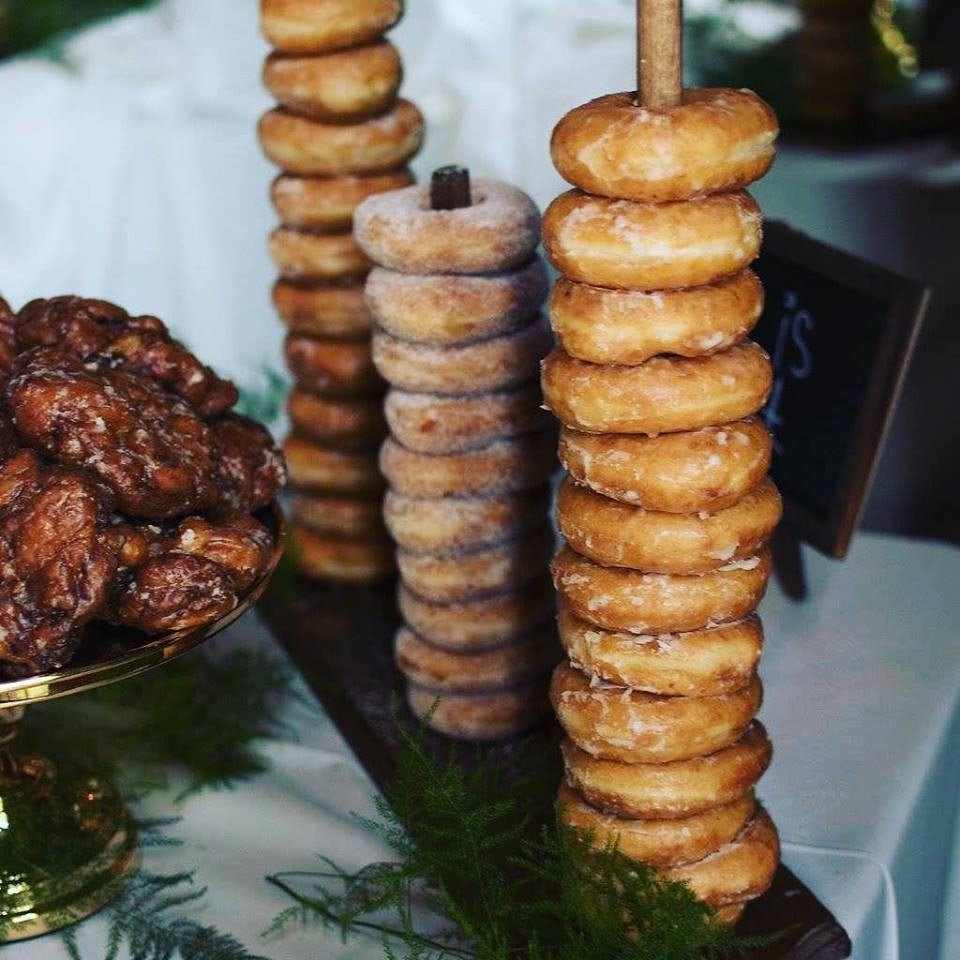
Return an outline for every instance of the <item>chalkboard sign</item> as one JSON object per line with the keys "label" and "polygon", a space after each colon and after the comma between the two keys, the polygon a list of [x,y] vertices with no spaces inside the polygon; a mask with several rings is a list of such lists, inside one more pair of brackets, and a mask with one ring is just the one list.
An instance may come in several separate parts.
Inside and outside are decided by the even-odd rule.
{"label": "chalkboard sign", "polygon": [[773,221],[766,226],[763,249],[755,267],[766,289],[765,309],[752,337],[770,353],[775,373],[774,386],[763,415],[775,439],[772,473],[784,497],[786,529],[828,555],[843,558],[862,511],[930,291],[918,284],[804,235]]}

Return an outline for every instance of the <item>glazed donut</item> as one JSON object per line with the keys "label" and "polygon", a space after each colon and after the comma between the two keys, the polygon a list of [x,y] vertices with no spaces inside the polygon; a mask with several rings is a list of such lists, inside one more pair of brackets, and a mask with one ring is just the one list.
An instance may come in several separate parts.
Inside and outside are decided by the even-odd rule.
{"label": "glazed donut", "polygon": [[606,684],[589,678],[563,662],[554,672],[551,685],[551,700],[560,722],[570,739],[591,756],[628,763],[663,763],[708,755],[729,746],[741,738],[761,705],[762,687],[756,675],[747,686],[735,692],[711,697],[665,697]]}
{"label": "glazed donut", "polygon": [[625,819],[595,809],[584,801],[566,784],[560,786],[557,798],[557,813],[559,821],[580,833],[589,835],[593,846],[603,849],[613,844],[625,857],[655,867],[675,866],[699,860],[735,839],[754,814],[756,802],[752,791],[726,805],[716,807],[682,818],[660,819]]}
{"label": "glazed donut", "polygon": [[530,434],[498,440],[480,449],[445,455],[424,454],[405,449],[389,436],[381,449],[380,468],[396,493],[414,497],[478,496],[508,493],[537,487],[547,482],[555,470],[555,435],[551,429]]}
{"label": "glazed donut", "polygon": [[459,554],[413,554],[400,548],[397,553],[397,563],[403,582],[420,597],[439,603],[450,603],[497,594],[521,586],[539,575],[546,567],[555,549],[554,531],[544,523],[541,527],[507,542]]}
{"label": "glazed donut", "polygon": [[324,55],[301,56],[273,53],[265,61],[262,78],[265,86],[280,104],[295,113],[322,120],[349,120],[378,113],[388,108],[395,98],[402,78],[402,66],[398,52],[387,40]]}
{"label": "glazed donut", "polygon": [[566,782],[593,807],[620,817],[648,819],[686,817],[732,802],[749,792],[768,768],[772,755],[772,747],[762,723],[754,721],[740,740],[732,745],[707,756],[665,763],[629,764],[595,758],[580,749],[568,738],[562,744]]}
{"label": "glazed donut", "polygon": [[385,534],[379,499],[354,498],[327,496],[297,492],[291,499],[291,514],[295,523],[316,533],[344,537],[383,541]]}
{"label": "glazed donut", "polygon": [[715,907],[737,904],[761,896],[772,883],[779,861],[780,848],[778,835],[772,820],[762,807],[758,807],[757,812],[736,838],[711,854],[697,862],[665,869],[662,874],[665,878],[686,883],[697,897]]}
{"label": "glazed donut", "polygon": [[397,667],[411,683],[422,688],[452,693],[494,691],[513,687],[537,678],[545,678],[559,661],[560,655],[555,632],[549,626],[515,642],[478,652],[451,652],[435,646],[423,640],[407,627],[401,627],[396,634],[394,652]]}
{"label": "glazed donut", "polygon": [[653,437],[631,434],[587,434],[566,428],[561,431],[558,455],[561,463],[574,481],[610,498],[652,510],[674,513],[691,513],[722,510],[732,505],[757,485],[769,470],[773,443],[768,430],[757,417],[742,421]]}
{"label": "glazed donut", "polygon": [[553,574],[556,590],[577,617],[609,630],[646,634],[699,630],[708,626],[741,620],[756,608],[763,596],[772,566],[770,550],[765,547],[756,555],[725,565],[710,573],[698,576],[681,576],[645,573],[626,569],[601,566],[565,547],[554,560]]}
{"label": "glazed donut", "polygon": [[279,108],[269,111],[261,118],[258,129],[261,145],[267,157],[286,172],[306,176],[335,176],[348,172],[358,174],[382,173],[403,167],[420,149],[423,139],[423,119],[418,109],[410,102],[401,98],[385,114],[348,124],[333,124],[301,117]]}
{"label": "glazed donut", "polygon": [[409,450],[429,454],[444,454],[459,453],[486,446],[495,440],[540,431],[553,425],[552,417],[542,407],[542,396],[538,382],[533,382],[510,390],[463,396],[447,396],[390,389],[386,396],[385,413],[392,434],[398,442]]}
{"label": "glazed donut", "polygon": [[300,229],[336,233],[351,231],[354,210],[367,196],[410,185],[414,179],[410,170],[404,170],[367,176],[347,174],[329,177],[304,177],[282,174],[275,179],[271,187],[271,200],[283,224]]}
{"label": "glazed donut", "polygon": [[395,572],[393,548],[388,538],[357,539],[322,534],[294,522],[291,530],[296,559],[301,570],[309,577],[359,584],[374,582],[390,578]]}
{"label": "glazed donut", "polygon": [[475,549],[511,539],[544,521],[550,501],[550,489],[545,486],[525,491],[489,497],[412,498],[389,490],[384,502],[383,513],[387,528],[400,548],[410,553],[426,553],[461,552]]}
{"label": "glazed donut", "polygon": [[683,91],[683,104],[663,111],[646,110],[637,104],[635,91],[602,96],[570,111],[557,124],[551,138],[551,157],[561,177],[588,193],[637,201],[655,202],[685,200],[701,195],[739,189],[764,176],[774,159],[778,122],[771,107],[749,90],[689,88]]}
{"label": "glazed donut", "polygon": [[635,290],[607,289],[560,278],[554,288],[549,303],[550,321],[561,345],[570,356],[593,363],[630,365],[639,364],[659,354],[670,354],[688,357],[707,355],[727,349],[745,338],[759,320],[763,305],[763,289],[755,273],[747,269],[711,284],[687,289],[647,292]]}
{"label": "glazed donut", "polygon": [[291,434],[284,440],[283,449],[286,458],[291,485],[303,490],[361,496],[379,494],[385,485],[378,466],[376,453],[338,451],[324,447],[296,434]]}
{"label": "glazed donut", "polygon": [[288,396],[287,409],[292,424],[297,433],[309,439],[342,450],[377,450],[387,433],[381,402],[378,398],[360,399],[327,398],[298,389],[293,389]]}
{"label": "glazed donut", "polygon": [[392,386],[411,391],[457,396],[501,390],[527,381],[536,376],[540,362],[552,347],[552,337],[548,323],[542,316],[523,328],[497,336],[463,345],[436,345],[412,342],[394,337],[379,328],[373,334],[373,360],[381,374]]}
{"label": "glazed donut", "polygon": [[274,229],[269,238],[269,250],[272,260],[284,279],[299,281],[323,281],[365,276],[371,265],[349,233],[341,234],[315,234],[281,226]]}
{"label": "glazed donut", "polygon": [[739,420],[758,411],[764,405],[773,383],[772,367],[765,350],[749,340],[715,355],[695,358],[657,357],[637,366],[598,365],[574,359],[558,348],[543,363],[541,379],[545,400],[557,417],[566,425],[586,432],[655,434],[682,431]]}
{"label": "glazed donut", "polygon": [[279,279],[274,286],[272,296],[274,306],[291,333],[330,338],[355,338],[368,336],[372,329],[372,319],[364,301],[363,282],[347,281],[339,284],[303,285]]}
{"label": "glazed donut", "polygon": [[539,243],[540,217],[536,205],[528,195],[511,185],[490,179],[476,178],[471,183],[472,206],[441,210],[430,209],[430,186],[420,185],[368,198],[357,209],[354,219],[356,241],[373,261],[392,270],[415,274],[488,274],[514,269],[529,260]]}
{"label": "glazed donut", "polygon": [[370,343],[366,341],[323,340],[291,334],[286,338],[285,351],[287,364],[294,377],[296,385],[302,389],[329,396],[360,396],[380,393],[382,382],[373,363]]}
{"label": "glazed donut", "polygon": [[552,265],[570,279],[595,286],[653,290],[701,286],[737,272],[749,265],[759,253],[762,234],[762,218],[756,202],[746,192],[724,193],[674,203],[648,204],[590,196],[574,189],[557,197],[545,211],[542,231],[544,248]]}
{"label": "glazed donut", "polygon": [[375,39],[398,21],[403,11],[403,0],[323,0],[322,4],[314,0],[261,0],[260,9],[261,32],[269,44],[279,50],[292,53],[324,53],[365,43]]}
{"label": "glazed donut", "polygon": [[731,692],[746,686],[755,671],[763,648],[763,633],[759,618],[752,616],[744,620],[695,631],[649,635],[607,631],[579,618],[561,603],[558,619],[559,633],[571,665],[588,675],[618,685],[661,695],[703,697]]}
{"label": "glazed donut", "polygon": [[511,641],[548,622],[553,617],[555,606],[554,593],[548,578],[540,576],[518,589],[490,597],[448,604],[436,604],[419,597],[402,583],[399,589],[399,608],[404,621],[421,637],[438,646],[455,651],[481,650]]}
{"label": "glazed donut", "polygon": [[770,478],[765,478],[759,485],[732,506],[712,514],[675,514],[645,510],[601,496],[566,479],[559,489],[556,508],[558,528],[572,549],[604,566],[626,567],[646,572],[688,575],[706,573],[728,562],[752,555],[769,539],[781,517],[782,505],[778,491]]}
{"label": "glazed donut", "polygon": [[539,257],[535,257],[514,271],[479,276],[406,274],[380,267],[373,268],[367,279],[366,294],[370,309],[382,329],[396,337],[416,342],[445,343],[475,340],[498,335],[521,326],[537,313],[548,292],[548,278],[545,265]]}

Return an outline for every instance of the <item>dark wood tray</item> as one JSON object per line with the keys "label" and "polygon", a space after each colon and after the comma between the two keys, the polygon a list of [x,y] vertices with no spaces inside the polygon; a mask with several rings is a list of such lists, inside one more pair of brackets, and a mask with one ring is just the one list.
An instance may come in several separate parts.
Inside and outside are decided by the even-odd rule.
{"label": "dark wood tray", "polygon": [[[260,607],[276,636],[286,649],[375,783],[382,789],[392,781],[398,745],[396,721],[413,726],[416,722],[403,703],[403,681],[392,661],[392,638],[399,623],[393,583],[373,588],[356,588],[280,578]],[[853,950],[848,935],[825,906],[791,871],[781,864],[771,890],[749,905],[737,929],[744,934],[770,934],[788,931],[774,946],[749,954],[749,960],[843,960]],[[479,751],[509,762],[517,753],[517,742],[501,742],[487,746],[455,745],[443,737],[427,733],[426,745],[439,756],[454,756],[462,763],[474,763]],[[523,755],[546,755],[552,759],[552,781],[559,782],[560,772],[557,725],[548,723],[525,738],[527,745],[533,737],[534,749],[524,749]]]}

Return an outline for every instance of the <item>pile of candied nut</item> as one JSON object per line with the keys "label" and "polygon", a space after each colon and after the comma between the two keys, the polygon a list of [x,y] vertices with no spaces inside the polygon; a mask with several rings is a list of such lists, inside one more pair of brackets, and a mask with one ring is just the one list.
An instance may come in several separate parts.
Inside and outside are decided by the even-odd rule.
{"label": "pile of candied nut", "polygon": [[236,388],[204,365],[153,316],[134,317],[109,302],[74,297],[31,301],[16,314],[0,299],[0,677],[21,677],[62,667],[76,654],[88,623],[100,620],[155,634],[211,622],[235,608],[241,595],[267,570],[275,544],[270,531],[251,515],[272,502],[285,481],[285,463],[268,432],[258,423],[231,411],[238,398]]}

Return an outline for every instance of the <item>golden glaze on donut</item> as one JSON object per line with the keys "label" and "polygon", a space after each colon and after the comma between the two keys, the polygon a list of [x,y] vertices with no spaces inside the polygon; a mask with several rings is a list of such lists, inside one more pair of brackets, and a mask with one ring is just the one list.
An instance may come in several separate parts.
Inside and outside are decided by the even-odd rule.
{"label": "golden glaze on donut", "polygon": [[576,485],[567,478],[560,487],[556,508],[557,522],[561,533],[574,551],[605,566],[625,567],[644,572],[691,575],[706,573],[726,563],[752,555],[767,541],[780,519],[782,511],[781,497],[769,477],[729,508],[714,513],[685,515],[651,511],[618,502]]}
{"label": "golden glaze on donut", "polygon": [[382,382],[373,363],[370,343],[365,341],[323,340],[295,335],[289,335],[286,340],[285,349],[287,364],[293,375],[297,386],[305,390],[329,396],[359,396],[378,393],[382,388]]}
{"label": "golden glaze on donut", "polygon": [[315,0],[261,0],[260,9],[261,31],[269,44],[279,50],[292,53],[324,53],[365,43],[375,39],[398,21],[403,11],[403,0],[324,0],[320,3]]}
{"label": "golden glaze on donut", "polygon": [[552,291],[549,307],[551,324],[565,352],[578,359],[595,363],[628,365],[639,364],[659,354],[673,354],[688,357],[708,355],[726,349],[743,340],[758,322],[763,306],[763,290],[758,278],[751,270],[743,270],[730,277],[705,286],[649,292],[634,290],[607,289],[560,278]]}
{"label": "golden glaze on donut", "polygon": [[638,201],[686,200],[697,196],[742,188],[763,176],[773,162],[778,125],[776,116],[765,102],[748,90],[688,88],[683,93],[683,104],[659,112],[637,106],[635,91],[602,96],[570,111],[557,124],[551,138],[551,157],[560,175],[574,186],[593,194]]}
{"label": "golden glaze on donut", "polygon": [[698,630],[709,625],[737,621],[747,616],[760,603],[772,568],[770,552],[765,546],[757,555],[727,564],[710,573],[694,576],[644,573],[623,568],[601,566],[567,548],[561,550],[553,562],[553,575],[556,587],[563,600],[578,617],[610,630],[624,630],[632,633],[645,634]]}
{"label": "golden glaze on donut", "polygon": [[278,108],[265,113],[259,123],[260,143],[267,157],[286,172],[307,176],[335,176],[347,173],[365,174],[386,172],[404,166],[420,149],[423,139],[423,119],[418,109],[410,102],[400,98],[390,110],[379,116],[349,124],[334,124],[301,117]]}
{"label": "golden glaze on donut", "polygon": [[364,300],[363,283],[353,280],[340,283],[302,285],[279,279],[273,289],[273,300],[274,306],[291,333],[330,338],[355,338],[368,336],[372,328],[372,320]]}
{"label": "golden glaze on donut", "polygon": [[297,492],[291,500],[291,512],[294,522],[314,532],[333,536],[372,539],[383,542],[386,533],[383,522],[379,498],[363,498],[328,496]]}
{"label": "golden glaze on donut", "polygon": [[363,496],[380,493],[384,486],[384,481],[379,469],[376,453],[349,452],[326,448],[306,438],[291,433],[284,441],[283,449],[287,462],[291,486],[309,491]]}
{"label": "golden glaze on donut", "polygon": [[541,379],[545,400],[558,418],[567,426],[587,432],[655,434],[687,430],[739,420],[758,411],[765,403],[773,382],[772,370],[768,356],[759,346],[749,341],[712,356],[693,358],[655,357],[637,366],[599,365],[576,360],[557,348],[543,363]]}
{"label": "golden glaze on donut", "polygon": [[275,179],[271,187],[271,199],[280,219],[285,225],[302,229],[332,233],[351,231],[354,209],[367,197],[374,194],[407,186],[413,182],[413,176],[409,169],[381,174],[361,175],[346,174],[328,177],[304,177],[282,174]]}
{"label": "golden glaze on donut", "polygon": [[348,538],[318,533],[300,524],[294,523],[291,530],[296,559],[301,571],[310,577],[353,583],[368,583],[390,578],[395,573],[395,568],[392,544],[387,537],[367,539]]}
{"label": "golden glaze on donut", "polygon": [[415,342],[444,343],[475,340],[498,335],[522,326],[536,313],[547,294],[548,286],[547,272],[542,260],[537,257],[513,271],[478,276],[409,274],[378,267],[373,269],[367,279],[366,294],[371,311],[386,332],[396,337]]}
{"label": "golden glaze on donut", "polygon": [[769,766],[772,755],[772,747],[762,724],[755,720],[741,739],[734,744],[707,756],[665,763],[631,764],[596,758],[581,750],[568,738],[562,744],[566,782],[595,808],[624,818],[662,818],[687,817],[736,800],[751,790]]}
{"label": "golden glaze on donut", "polygon": [[379,398],[334,398],[324,397],[299,389],[293,389],[288,398],[287,408],[290,419],[297,433],[307,438],[338,449],[377,451],[387,432],[387,427],[383,415],[382,404]]}
{"label": "golden glaze on donut", "polygon": [[755,201],[745,192],[719,194],[675,203],[649,204],[591,196],[575,190],[558,196],[544,213],[542,233],[545,251],[552,264],[569,279],[597,286],[651,290],[692,287],[710,283],[748,267],[759,253],[762,234],[762,219]]}
{"label": "golden glaze on donut", "polygon": [[663,763],[710,754],[731,745],[740,739],[761,705],[763,689],[756,675],[747,686],[735,692],[711,697],[663,697],[592,680],[563,662],[554,672],[551,685],[551,700],[560,722],[570,739],[591,756],[628,763]]}
{"label": "golden glaze on donut", "polygon": [[538,487],[548,481],[555,468],[555,435],[551,429],[535,433],[496,441],[482,448],[459,453],[441,455],[423,454],[405,449],[389,436],[381,449],[380,466],[392,488],[398,493],[416,497],[468,496],[501,494]]}
{"label": "golden glaze on donut", "polygon": [[411,391],[456,396],[502,390],[525,382],[536,376],[540,362],[552,347],[552,335],[545,319],[540,317],[523,328],[485,339],[465,344],[439,345],[412,342],[394,337],[379,328],[373,334],[373,360],[381,374],[392,386]]}
{"label": "golden glaze on donut", "polygon": [[374,43],[324,55],[297,55],[274,53],[265,60],[262,78],[265,86],[280,104],[295,113],[322,120],[349,120],[377,113],[386,109],[394,100],[402,78],[402,66],[398,52],[388,41],[383,40]]}
{"label": "golden glaze on donut", "polygon": [[561,463],[575,481],[607,497],[648,509],[674,513],[712,512],[729,507],[757,485],[769,470],[772,447],[771,434],[757,417],[742,421],[653,437],[636,434],[587,434],[565,428],[561,431],[558,455]]}
{"label": "golden glaze on donut", "polygon": [[656,867],[674,866],[699,860],[736,838],[754,813],[756,802],[751,791],[728,804],[680,818],[662,819],[624,819],[595,809],[583,801],[569,786],[561,785],[557,797],[558,820],[581,833],[589,834],[593,845],[601,849],[613,844],[625,857]]}
{"label": "golden glaze on donut", "polygon": [[430,454],[457,453],[486,446],[497,439],[517,436],[552,427],[552,420],[548,412],[542,409],[542,396],[538,382],[533,381],[528,384],[509,390],[463,396],[448,396],[391,389],[386,395],[385,412],[392,434],[400,444],[410,450]]}
{"label": "golden glaze on donut", "polygon": [[752,616],[732,623],[695,631],[649,635],[607,631],[579,618],[561,603],[558,619],[559,633],[571,665],[589,676],[595,676],[609,683],[667,696],[711,696],[734,691],[748,684],[756,668],[763,648],[763,633],[759,618]]}
{"label": "golden glaze on donut", "polygon": [[326,281],[365,276],[371,265],[350,234],[315,234],[281,226],[274,229],[269,236],[269,252],[282,277],[289,280],[302,281]]}

